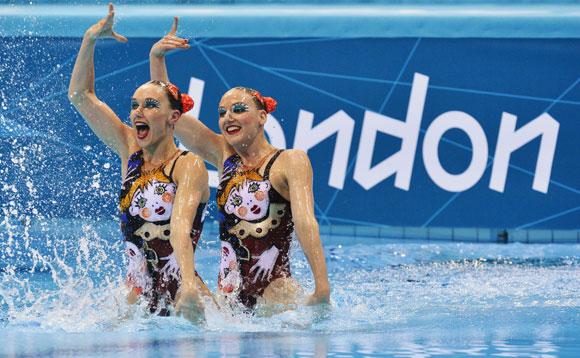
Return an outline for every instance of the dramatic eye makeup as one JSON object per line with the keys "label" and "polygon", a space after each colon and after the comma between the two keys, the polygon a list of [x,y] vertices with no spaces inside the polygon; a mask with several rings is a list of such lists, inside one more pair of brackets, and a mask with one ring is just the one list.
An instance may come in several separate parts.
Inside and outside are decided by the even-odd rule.
{"label": "dramatic eye makeup", "polygon": [[241,113],[245,112],[249,110],[249,106],[247,104],[240,102],[241,103],[237,103],[233,104],[231,108],[232,112],[237,113]]}
{"label": "dramatic eye makeup", "polygon": [[160,108],[160,103],[158,100],[151,98],[146,98],[145,101],[145,108]]}
{"label": "dramatic eye makeup", "polygon": [[[153,98],[146,98],[144,102],[143,108],[160,108],[160,102],[157,100]],[[132,99],[131,102],[131,109],[134,110],[138,108],[139,107],[139,103],[136,99]]]}
{"label": "dramatic eye makeup", "polygon": [[[246,112],[249,110],[249,106],[242,102],[238,102],[240,103],[236,103],[231,106],[231,112],[238,114]],[[220,106],[219,108],[218,106],[218,111],[219,117],[223,117],[227,112],[226,108],[222,106]]]}

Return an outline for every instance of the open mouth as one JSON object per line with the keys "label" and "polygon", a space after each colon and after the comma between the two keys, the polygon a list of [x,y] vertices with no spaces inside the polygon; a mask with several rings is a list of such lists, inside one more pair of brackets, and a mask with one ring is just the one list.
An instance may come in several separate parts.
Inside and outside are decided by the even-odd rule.
{"label": "open mouth", "polygon": [[226,127],[226,133],[230,135],[233,135],[237,133],[241,130],[241,127],[239,126],[233,125]]}
{"label": "open mouth", "polygon": [[135,125],[138,139],[142,139],[146,138],[149,132],[149,128],[150,129],[148,125],[142,122],[136,122]]}
{"label": "open mouth", "polygon": [[164,207],[160,207],[156,209],[155,208],[155,213],[158,215],[163,215],[165,212],[166,211]]}
{"label": "open mouth", "polygon": [[251,210],[253,214],[257,215],[261,212],[261,208],[257,205],[253,205],[255,206],[252,206]]}

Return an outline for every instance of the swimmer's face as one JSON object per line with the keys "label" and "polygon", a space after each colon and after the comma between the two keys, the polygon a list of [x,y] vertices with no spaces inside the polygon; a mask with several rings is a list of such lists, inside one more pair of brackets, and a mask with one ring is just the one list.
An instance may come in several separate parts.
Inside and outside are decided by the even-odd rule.
{"label": "swimmer's face", "polygon": [[173,126],[180,115],[179,111],[171,109],[169,101],[165,89],[154,84],[145,84],[138,88],[131,99],[131,108],[130,117],[132,126],[137,142],[140,147],[144,147],[148,145],[157,143],[161,140],[173,135]]}
{"label": "swimmer's face", "polygon": [[250,145],[254,140],[262,131],[267,118],[266,111],[258,109],[253,96],[241,89],[232,89],[224,94],[218,106],[219,126],[222,133],[227,142],[231,145]]}

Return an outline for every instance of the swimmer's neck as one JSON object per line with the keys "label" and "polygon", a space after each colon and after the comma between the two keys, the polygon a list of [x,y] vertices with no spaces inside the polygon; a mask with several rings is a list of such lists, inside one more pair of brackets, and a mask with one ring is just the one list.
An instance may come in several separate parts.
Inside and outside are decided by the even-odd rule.
{"label": "swimmer's neck", "polygon": [[172,137],[157,143],[151,144],[145,147],[141,148],[143,152],[143,158],[144,162],[153,165],[153,166],[162,164],[164,162],[170,157],[174,155],[178,149]]}
{"label": "swimmer's neck", "polygon": [[274,150],[274,147],[267,141],[263,135],[258,137],[250,145],[242,144],[234,147],[234,149],[241,159],[243,165],[249,167],[253,167],[257,165],[262,159]]}

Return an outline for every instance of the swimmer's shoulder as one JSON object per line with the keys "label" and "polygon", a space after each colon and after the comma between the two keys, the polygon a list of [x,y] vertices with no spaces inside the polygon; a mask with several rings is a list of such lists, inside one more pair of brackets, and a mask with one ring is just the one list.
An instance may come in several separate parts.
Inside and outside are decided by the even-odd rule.
{"label": "swimmer's shoulder", "polygon": [[286,169],[292,171],[292,170],[307,166],[310,167],[310,160],[306,152],[300,149],[286,149],[281,152],[277,160],[274,165],[278,162],[279,166],[281,166]]}
{"label": "swimmer's shoulder", "polygon": [[203,180],[205,177],[205,182],[207,182],[208,173],[204,161],[200,156],[188,151],[184,151],[179,154],[173,162],[173,167],[170,174],[177,181],[188,176],[199,177]]}
{"label": "swimmer's shoulder", "polygon": [[286,179],[291,176],[302,175],[311,175],[312,171],[312,167],[308,156],[305,151],[298,149],[288,149],[283,151],[282,151],[276,160],[273,164],[271,169],[272,175],[278,174],[284,176]]}
{"label": "swimmer's shoulder", "polygon": [[174,167],[172,177],[179,188],[180,186],[180,181],[186,180],[185,181],[190,189],[200,193],[200,201],[205,204],[209,199],[210,192],[208,182],[209,178],[207,169],[206,169],[204,160],[199,156],[191,152],[182,152],[174,162]]}
{"label": "swimmer's shoulder", "polygon": [[270,174],[270,180],[274,189],[283,196],[286,200],[290,200],[290,194],[289,190],[291,185],[303,185],[312,181],[312,168],[308,156],[303,150],[295,149],[289,149],[282,151],[271,167]]}
{"label": "swimmer's shoulder", "polygon": [[203,159],[198,155],[190,151],[183,151],[176,159],[177,162],[181,161],[195,165],[198,165],[204,169],[205,169],[205,163]]}

